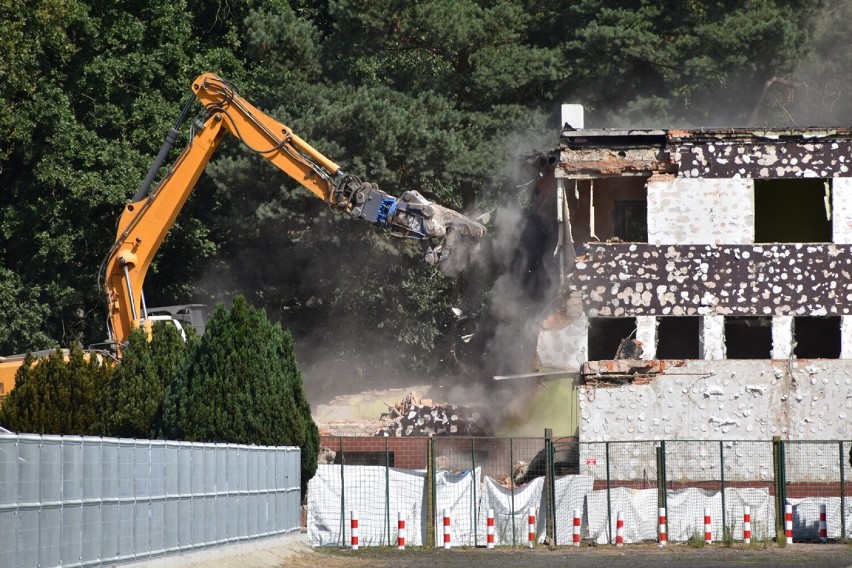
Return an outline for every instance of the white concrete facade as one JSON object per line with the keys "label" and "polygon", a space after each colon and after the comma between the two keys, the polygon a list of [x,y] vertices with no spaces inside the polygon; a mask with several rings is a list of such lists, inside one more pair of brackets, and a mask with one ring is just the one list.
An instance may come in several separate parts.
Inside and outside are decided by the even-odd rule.
{"label": "white concrete facade", "polygon": [[678,178],[673,177],[649,178],[647,186],[648,242],[658,245],[673,244],[743,244],[752,243],[754,239],[754,192],[753,181],[749,179],[700,179]]}
{"label": "white concrete facade", "polygon": [[712,361],[690,360],[681,367],[672,367],[646,384],[631,384],[606,388],[580,386],[580,411],[579,434],[582,441],[679,439],[766,440],[774,437],[807,440],[849,439],[852,433],[852,361],[775,361],[745,360]]}

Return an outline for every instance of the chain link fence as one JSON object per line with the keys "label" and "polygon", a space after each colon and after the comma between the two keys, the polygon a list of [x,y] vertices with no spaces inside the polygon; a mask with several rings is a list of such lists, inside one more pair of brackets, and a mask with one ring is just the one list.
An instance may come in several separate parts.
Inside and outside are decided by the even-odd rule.
{"label": "chain link fence", "polygon": [[749,511],[752,542],[768,541],[784,531],[784,506],[792,505],[795,541],[820,539],[820,513],[824,507],[827,539],[852,539],[852,503],[848,498],[852,485],[852,443],[841,441],[802,442],[788,441],[683,440],[579,443],[576,438],[433,437],[325,438],[330,456],[308,488],[308,534],[312,545],[350,546],[353,512],[357,519],[360,545],[388,546],[397,543],[397,523],[401,514],[407,521],[407,544],[417,546],[443,546],[447,537],[451,546],[487,546],[489,532],[496,546],[528,546],[531,541],[559,546],[573,543],[577,531],[581,540],[601,544],[615,544],[618,514],[622,517],[625,543],[658,541],[660,508],[664,509],[668,541],[681,542],[709,539],[731,543],[743,540],[744,514]]}

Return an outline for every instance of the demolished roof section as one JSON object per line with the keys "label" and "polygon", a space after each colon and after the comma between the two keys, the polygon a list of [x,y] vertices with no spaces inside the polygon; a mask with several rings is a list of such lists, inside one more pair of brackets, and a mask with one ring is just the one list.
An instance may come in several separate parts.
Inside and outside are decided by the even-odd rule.
{"label": "demolished roof section", "polygon": [[638,130],[563,130],[556,158],[556,177],[574,178],[640,174],[674,174],[687,178],[770,178],[837,177],[847,174],[852,150],[852,129],[803,128],[778,130],[754,129]]}

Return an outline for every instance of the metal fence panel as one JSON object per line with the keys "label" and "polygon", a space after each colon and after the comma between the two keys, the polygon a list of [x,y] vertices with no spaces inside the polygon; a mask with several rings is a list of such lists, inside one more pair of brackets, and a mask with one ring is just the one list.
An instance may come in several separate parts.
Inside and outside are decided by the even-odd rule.
{"label": "metal fence panel", "polygon": [[[450,512],[451,545],[484,546],[487,535],[486,516],[493,508],[496,544],[526,545],[528,509],[536,512],[535,537],[540,543],[547,535],[556,546],[570,544],[573,511],[581,511],[581,537],[599,544],[614,543],[618,513],[623,515],[625,543],[658,540],[658,508],[665,507],[668,541],[705,541],[705,513],[710,514],[709,531],[712,541],[730,543],[744,540],[744,513],[749,510],[752,540],[765,542],[776,536],[786,503],[793,505],[793,536],[798,542],[818,538],[820,506],[826,506],[827,539],[852,538],[852,443],[845,441],[719,440],[680,440],[577,443],[576,439],[437,437],[425,440],[417,438],[341,437],[323,439],[323,462],[308,491],[308,537],[311,544],[349,546],[351,512],[357,511],[361,545],[386,545],[394,541],[393,520],[407,506],[416,518],[408,520],[410,545],[442,545],[444,507]],[[409,479],[426,469],[426,480],[411,491]]]}
{"label": "metal fence panel", "polygon": [[836,442],[785,441],[785,452],[786,497],[793,510],[793,533],[797,539],[814,539],[819,537],[819,524],[821,507],[825,508],[827,523],[827,537],[832,538],[841,538],[841,527],[843,523],[841,474],[845,465]]}
{"label": "metal fence panel", "polygon": [[[9,535],[7,546],[0,547],[0,567],[96,566],[125,560],[149,558],[206,546],[290,532],[299,529],[299,449],[138,440],[1,434],[0,439],[0,534]],[[244,512],[243,519],[231,524],[229,520]]]}
{"label": "metal fence panel", "polygon": [[8,536],[6,546],[0,546],[0,566],[14,566],[16,551],[15,543],[17,514],[16,508],[18,488],[18,440],[11,437],[0,437],[0,534]]}

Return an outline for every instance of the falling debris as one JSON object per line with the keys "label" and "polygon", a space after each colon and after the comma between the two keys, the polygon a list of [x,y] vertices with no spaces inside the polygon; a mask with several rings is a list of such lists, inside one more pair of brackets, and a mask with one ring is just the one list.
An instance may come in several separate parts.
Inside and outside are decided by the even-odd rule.
{"label": "falling debris", "polygon": [[421,399],[412,391],[380,417],[383,426],[374,434],[378,436],[415,436],[448,435],[481,436],[488,435],[480,423],[481,414],[462,406],[443,403],[435,403],[430,399]]}

